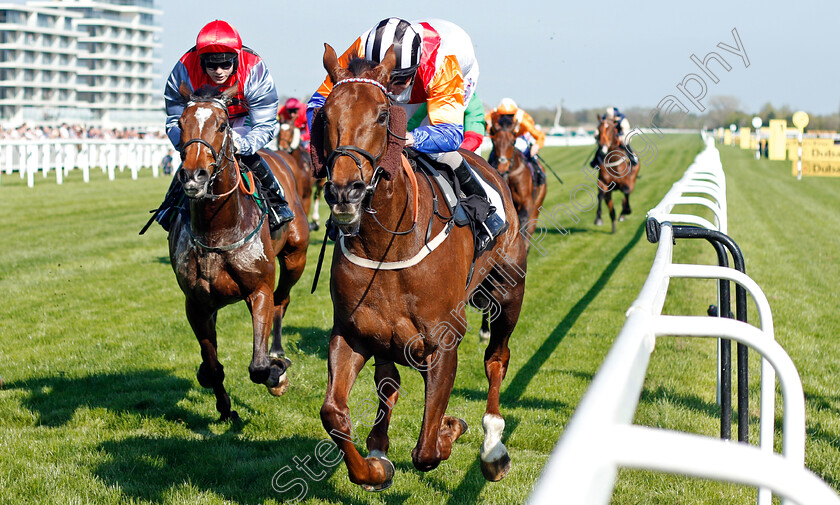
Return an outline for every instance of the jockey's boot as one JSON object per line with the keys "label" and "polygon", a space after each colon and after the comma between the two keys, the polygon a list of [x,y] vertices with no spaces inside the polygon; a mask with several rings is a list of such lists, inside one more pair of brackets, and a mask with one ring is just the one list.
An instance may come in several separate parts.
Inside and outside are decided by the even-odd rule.
{"label": "jockey's boot", "polygon": [[155,219],[165,231],[169,231],[173,216],[173,214],[176,210],[184,196],[183,185],[178,181],[177,170],[173,175],[170,185],[162,202],[156,214]]}
{"label": "jockey's boot", "polygon": [[279,230],[284,224],[290,221],[294,218],[294,214],[285,198],[282,186],[281,186],[263,158],[257,154],[246,156],[241,156],[242,161],[255,175],[258,178],[263,189],[263,196],[266,200],[270,231],[275,232]]}
{"label": "jockey's boot", "polygon": [[[489,213],[485,221],[477,227],[478,250],[484,250],[488,244],[500,234],[507,229],[506,223],[497,213],[495,208],[491,204]],[[480,197],[489,203],[489,198],[484,188],[473,173],[466,160],[464,160],[454,171],[462,190],[466,196],[475,195]]]}
{"label": "jockey's boot", "polygon": [[598,168],[601,162],[601,152],[599,148],[596,152],[594,157],[590,163],[590,165],[593,169]]}
{"label": "jockey's boot", "polygon": [[622,142],[622,146],[627,153],[631,162],[632,167],[633,166],[638,165],[639,162],[637,154],[634,152],[629,144],[623,144]]}

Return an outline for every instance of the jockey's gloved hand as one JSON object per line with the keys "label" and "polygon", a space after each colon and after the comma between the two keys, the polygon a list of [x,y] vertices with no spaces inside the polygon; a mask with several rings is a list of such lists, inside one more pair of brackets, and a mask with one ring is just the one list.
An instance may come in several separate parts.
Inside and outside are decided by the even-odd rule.
{"label": "jockey's gloved hand", "polygon": [[234,154],[238,154],[240,151],[242,147],[242,138],[235,130],[231,130],[232,132],[232,136],[234,147]]}
{"label": "jockey's gloved hand", "polygon": [[414,142],[414,137],[412,133],[413,132],[407,132],[406,137],[407,139],[404,146],[409,147],[413,146]]}
{"label": "jockey's gloved hand", "polygon": [[540,149],[539,145],[535,144],[534,144],[530,147],[530,151],[531,157],[536,157]]}

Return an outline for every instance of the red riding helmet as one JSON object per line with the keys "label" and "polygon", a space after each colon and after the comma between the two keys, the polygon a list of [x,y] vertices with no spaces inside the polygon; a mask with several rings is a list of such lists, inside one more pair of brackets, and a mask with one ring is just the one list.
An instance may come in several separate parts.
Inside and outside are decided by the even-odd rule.
{"label": "red riding helmet", "polygon": [[303,103],[296,98],[292,97],[285,102],[284,107],[287,110],[298,110],[303,107]]}
{"label": "red riding helmet", "polygon": [[242,41],[238,31],[227,22],[220,20],[216,20],[209,23],[202,28],[197,37],[196,44],[196,50],[199,55],[207,53],[238,53],[242,48]]}

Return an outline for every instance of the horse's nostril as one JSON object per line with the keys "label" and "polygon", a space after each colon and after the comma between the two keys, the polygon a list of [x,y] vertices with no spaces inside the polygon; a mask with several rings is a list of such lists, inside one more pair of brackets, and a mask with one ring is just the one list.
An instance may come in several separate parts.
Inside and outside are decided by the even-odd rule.
{"label": "horse's nostril", "polygon": [[177,172],[178,180],[181,184],[183,184],[187,181],[188,177],[186,171],[182,169]]}
{"label": "horse's nostril", "polygon": [[203,182],[209,179],[209,172],[205,169],[198,169],[195,173],[195,180],[198,182]]}
{"label": "horse's nostril", "polygon": [[335,185],[331,182],[327,182],[324,186],[323,191],[325,201],[328,205],[332,206],[338,202],[338,197],[336,193]]}
{"label": "horse's nostril", "polygon": [[363,200],[367,187],[363,181],[355,181],[351,186],[351,188],[347,195],[347,201],[354,203]]}

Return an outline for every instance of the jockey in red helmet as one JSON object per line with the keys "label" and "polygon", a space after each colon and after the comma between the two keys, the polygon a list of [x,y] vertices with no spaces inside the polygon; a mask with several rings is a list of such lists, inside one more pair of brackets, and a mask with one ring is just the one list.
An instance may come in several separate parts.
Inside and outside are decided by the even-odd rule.
{"label": "jockey in red helmet", "polygon": [[[306,118],[306,105],[296,98],[293,97],[286,100],[284,104],[278,111],[277,117],[279,122],[284,123],[291,123],[300,133],[299,141],[307,150],[310,137],[308,125]],[[296,143],[290,147],[293,151],[297,145]]]}
{"label": "jockey in red helmet", "polygon": [[[166,125],[167,134],[174,146],[179,149],[181,133],[178,121],[186,105],[185,100],[178,90],[183,81],[192,92],[203,86],[218,86],[220,92],[238,83],[238,92],[228,106],[228,110],[236,152],[243,164],[250,168],[260,181],[269,205],[269,223],[272,231],[276,231],[295,217],[285,199],[282,188],[265,162],[257,153],[274,137],[277,124],[276,113],[279,101],[274,82],[264,62],[254,51],[243,45],[238,31],[226,21],[216,20],[204,26],[197,36],[196,45],[185,53],[175,65],[167,81],[164,93],[167,116]],[[165,218],[166,210],[162,208],[157,220],[168,230],[169,218]],[[177,190],[174,181],[164,205],[172,192]]]}

